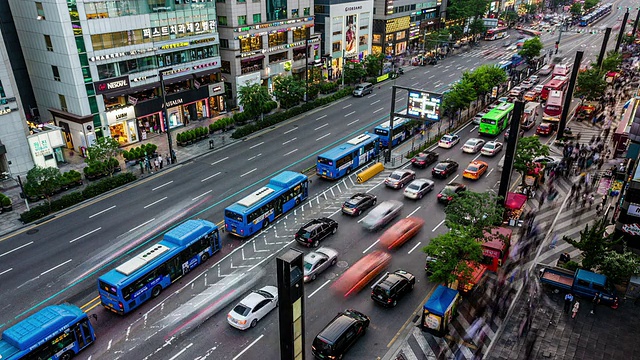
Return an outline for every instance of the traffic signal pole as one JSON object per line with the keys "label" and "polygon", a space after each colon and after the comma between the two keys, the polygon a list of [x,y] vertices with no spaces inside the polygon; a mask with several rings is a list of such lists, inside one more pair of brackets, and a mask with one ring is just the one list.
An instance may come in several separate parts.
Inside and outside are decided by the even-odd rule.
{"label": "traffic signal pole", "polygon": [[624,15],[617,41],[616,43],[615,52],[618,52],[621,44],[622,38],[623,38],[626,25],[629,15],[629,8],[627,8],[627,10],[625,14]]}
{"label": "traffic signal pole", "polygon": [[570,106],[573,96],[574,89],[576,82],[581,62],[584,52],[582,51],[577,51],[573,66],[568,88],[565,97],[557,134],[556,139],[561,139],[563,138]]}
{"label": "traffic signal pole", "polygon": [[612,29],[611,27],[607,27],[606,30],[604,38],[601,47],[599,55],[597,60],[597,64],[598,68],[600,68],[602,64],[606,51],[606,47],[610,37]]}
{"label": "traffic signal pole", "polygon": [[498,193],[498,206],[504,206],[507,197],[507,193],[511,182],[511,175],[513,166],[513,162],[516,150],[521,120],[524,109],[524,101],[515,101],[514,108],[509,130],[510,135],[507,140],[505,155]]}

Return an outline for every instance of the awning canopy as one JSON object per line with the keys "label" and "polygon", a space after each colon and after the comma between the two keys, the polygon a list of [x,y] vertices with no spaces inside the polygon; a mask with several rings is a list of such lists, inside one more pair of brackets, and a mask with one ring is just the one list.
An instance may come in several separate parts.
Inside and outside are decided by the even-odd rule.
{"label": "awning canopy", "polygon": [[507,195],[505,203],[505,208],[510,209],[521,209],[524,205],[528,199],[526,195],[509,192]]}

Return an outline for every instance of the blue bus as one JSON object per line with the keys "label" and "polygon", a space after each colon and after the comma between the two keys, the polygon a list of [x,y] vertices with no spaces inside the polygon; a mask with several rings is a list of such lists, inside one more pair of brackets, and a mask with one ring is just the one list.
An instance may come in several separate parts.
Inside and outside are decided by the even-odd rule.
{"label": "blue bus", "polygon": [[391,132],[389,131],[390,123],[389,121],[383,123],[379,125],[374,128],[374,133],[380,137],[380,143],[382,147],[388,147],[389,141],[392,140],[392,147],[396,146],[409,137],[409,130],[407,127],[408,119],[404,118],[395,118],[393,124],[393,129]]}
{"label": "blue bus", "polygon": [[0,341],[0,359],[4,360],[33,359],[46,359],[50,360],[65,359],[70,359],[95,341],[96,337],[92,326],[86,314],[76,306],[68,304],[60,304],[46,307],[4,331]]}
{"label": "blue bus", "polygon": [[339,146],[319,155],[318,154],[316,170],[318,176],[328,179],[337,179],[349,173],[358,167],[376,158],[379,153],[379,136],[368,133],[364,133],[354,138]]}
{"label": "blue bus", "polygon": [[587,14],[581,17],[579,25],[582,27],[586,27],[595,22],[601,18],[610,14],[612,10],[612,4],[604,4],[594,9]]}
{"label": "blue bus", "polygon": [[118,314],[125,314],[136,308],[149,299],[157,297],[163,289],[167,287],[212,256],[222,248],[218,228],[214,223],[206,220],[188,220],[165,233],[162,240],[150,247],[116,268],[99,277],[98,282],[99,293],[102,305],[107,309]]}
{"label": "blue bus", "polygon": [[291,171],[284,171],[270,180],[266,186],[261,188],[237,202],[226,208],[224,213],[225,227],[228,233],[241,237],[247,237],[266,227],[280,216],[286,213],[308,197],[308,179],[306,175]]}
{"label": "blue bus", "polygon": [[509,74],[512,67],[512,62],[509,60],[505,60],[495,64],[495,67],[499,68],[506,71]]}

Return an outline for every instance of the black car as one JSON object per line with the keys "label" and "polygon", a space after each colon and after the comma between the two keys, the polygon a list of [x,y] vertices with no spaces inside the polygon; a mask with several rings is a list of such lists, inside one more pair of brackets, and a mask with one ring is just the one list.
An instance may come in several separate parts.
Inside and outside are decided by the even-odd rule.
{"label": "black car", "polygon": [[[505,131],[504,136],[504,140],[507,141],[509,137],[510,132],[510,128],[509,128]],[[523,129],[520,129],[519,132],[519,136],[520,138],[524,136],[524,132],[525,133]]]}
{"label": "black car", "polygon": [[466,186],[462,184],[453,182],[445,186],[445,187],[437,196],[438,202],[448,204],[452,201],[454,197],[460,194],[466,190]]}
{"label": "black car", "polygon": [[411,160],[412,166],[420,168],[425,168],[431,164],[438,160],[439,154],[431,151],[426,151],[428,152],[422,152],[414,156]]}
{"label": "black car", "polygon": [[448,159],[438,163],[432,170],[432,176],[435,177],[446,178],[450,175],[458,170],[459,164],[456,162]]}
{"label": "black car", "polygon": [[295,236],[295,240],[300,244],[311,247],[317,247],[322,240],[328,236],[335,233],[338,228],[338,223],[332,219],[326,218],[321,218],[312,220],[299,229]]}
{"label": "black car", "polygon": [[399,299],[414,288],[415,284],[415,276],[412,274],[403,270],[397,270],[393,273],[387,273],[372,286],[371,298],[378,303],[385,306],[395,307]]}
{"label": "black car", "polygon": [[322,359],[342,359],[347,351],[360,337],[364,335],[370,323],[370,318],[364,314],[355,310],[350,309],[339,313],[315,338],[312,344],[312,353],[315,358]]}
{"label": "black car", "polygon": [[356,193],[342,205],[342,213],[348,215],[357,216],[369,208],[375,206],[377,202],[377,196],[366,193]]}

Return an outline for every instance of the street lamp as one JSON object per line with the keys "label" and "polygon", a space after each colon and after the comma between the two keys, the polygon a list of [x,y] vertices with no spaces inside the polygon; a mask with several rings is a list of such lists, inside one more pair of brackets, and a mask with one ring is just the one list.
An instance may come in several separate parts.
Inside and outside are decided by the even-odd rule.
{"label": "street lamp", "polygon": [[162,98],[163,120],[165,124],[168,143],[169,155],[171,164],[175,163],[177,159],[174,154],[170,129],[170,125],[169,123],[167,106],[166,97],[166,90],[164,80],[164,72],[173,70],[171,68],[167,69],[159,70],[159,74],[161,86]]}

